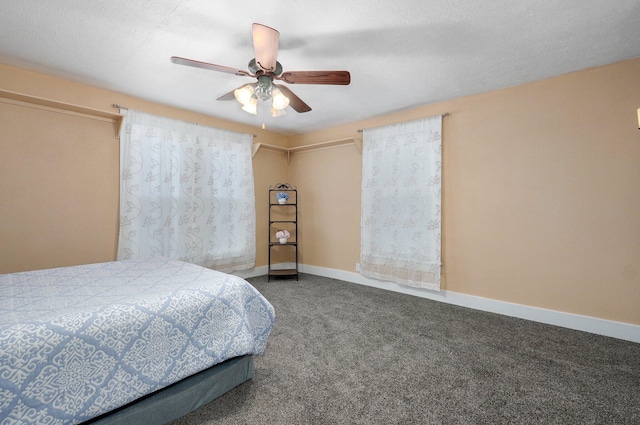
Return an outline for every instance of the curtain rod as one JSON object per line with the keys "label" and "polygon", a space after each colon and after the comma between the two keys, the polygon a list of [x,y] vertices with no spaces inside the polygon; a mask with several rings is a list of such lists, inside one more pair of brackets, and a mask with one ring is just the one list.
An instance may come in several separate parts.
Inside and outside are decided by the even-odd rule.
{"label": "curtain rod", "polygon": [[[128,108],[114,103],[113,105],[112,103],[112,107],[115,108],[126,110],[128,110]],[[447,112],[440,115],[441,117],[445,117],[450,115],[451,114]],[[358,129],[357,132],[359,133],[361,133],[365,130],[363,129]],[[258,136],[255,134],[253,134],[253,137],[255,138]]]}
{"label": "curtain rod", "polygon": [[[451,113],[447,112],[440,115],[442,117],[446,117],[450,115],[450,114]],[[363,129],[358,129],[357,132],[359,133],[361,133],[365,130]]]}
{"label": "curtain rod", "polygon": [[[112,103],[112,107],[115,108],[124,110],[128,110],[129,108],[119,105],[114,103],[113,105]],[[257,136],[256,134],[252,134],[253,138],[256,138]]]}

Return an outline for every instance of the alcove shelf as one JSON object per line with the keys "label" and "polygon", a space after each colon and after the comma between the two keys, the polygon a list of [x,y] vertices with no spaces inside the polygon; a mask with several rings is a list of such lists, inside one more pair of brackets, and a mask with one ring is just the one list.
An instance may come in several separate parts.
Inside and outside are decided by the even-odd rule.
{"label": "alcove shelf", "polygon": [[259,149],[264,149],[273,151],[282,152],[287,154],[287,162],[290,162],[290,155],[294,153],[333,147],[342,145],[353,144],[357,147],[360,152],[362,151],[362,141],[352,137],[340,139],[312,144],[289,148],[257,142],[254,143],[253,148],[253,157]]}
{"label": "alcove shelf", "polygon": [[23,94],[7,90],[0,89],[0,101],[7,103],[71,115],[111,122],[114,124],[115,138],[119,137],[120,130],[124,116],[118,113],[91,108],[53,100],[45,98]]}

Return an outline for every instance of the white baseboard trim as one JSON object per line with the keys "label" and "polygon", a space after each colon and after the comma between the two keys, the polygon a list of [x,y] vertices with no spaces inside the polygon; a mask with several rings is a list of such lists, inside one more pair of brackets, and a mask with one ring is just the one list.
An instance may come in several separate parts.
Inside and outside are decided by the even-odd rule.
{"label": "white baseboard trim", "polygon": [[254,268],[245,270],[235,271],[230,274],[232,274],[240,277],[244,279],[266,275],[268,272],[268,267],[266,266],[261,266]]}
{"label": "white baseboard trim", "polygon": [[[230,274],[232,274],[244,278],[256,277],[260,276],[267,275],[268,271],[268,266],[261,266],[254,268],[245,270],[235,271]],[[295,262],[287,262],[285,263],[280,263],[272,264],[272,270],[289,269],[295,269]],[[301,269],[298,270],[301,271]]]}
{"label": "white baseboard trim", "polygon": [[557,311],[485,298],[448,291],[428,291],[368,278],[358,273],[302,264],[299,270],[301,272],[402,293],[470,308],[538,322],[625,340],[640,344],[640,325],[636,325]]}
{"label": "white baseboard trim", "polygon": [[[387,282],[368,278],[358,273],[322,267],[300,264],[299,268],[300,272],[378,288],[411,295],[460,306],[533,321],[625,340],[640,344],[640,325],[636,325],[552,310],[513,303],[447,291],[428,291]],[[268,271],[267,265],[237,272],[232,274],[245,278],[256,277],[266,275]],[[295,264],[284,264],[274,265],[274,268],[294,268]]]}

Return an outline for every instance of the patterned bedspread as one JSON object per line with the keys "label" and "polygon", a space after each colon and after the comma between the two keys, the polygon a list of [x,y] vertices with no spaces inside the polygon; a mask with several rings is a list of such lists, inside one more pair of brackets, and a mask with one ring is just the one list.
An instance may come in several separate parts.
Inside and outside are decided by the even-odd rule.
{"label": "patterned bedspread", "polygon": [[144,260],[123,261],[0,275],[0,424],[68,424],[79,423],[114,409],[232,357],[248,354],[262,354],[275,319],[274,308],[259,292],[243,279],[190,264],[156,257]]}

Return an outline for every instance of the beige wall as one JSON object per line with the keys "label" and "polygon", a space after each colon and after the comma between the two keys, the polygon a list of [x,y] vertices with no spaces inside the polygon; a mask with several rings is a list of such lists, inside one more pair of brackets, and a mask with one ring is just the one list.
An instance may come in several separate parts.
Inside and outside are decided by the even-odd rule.
{"label": "beige wall", "polygon": [[[115,260],[117,245],[119,190],[119,146],[112,123],[39,109],[0,102],[0,226],[0,274],[19,271]],[[111,112],[114,103],[148,112],[234,131],[256,134],[259,142],[283,146],[288,140],[280,135],[182,110],[172,108],[117,93],[99,89],[61,79],[0,64],[0,89]],[[287,178],[286,160],[283,155],[259,151],[254,158],[255,185],[257,209],[257,265],[265,265],[267,256],[266,204],[268,187]]]}
{"label": "beige wall", "polygon": [[[443,122],[443,232],[444,290],[640,325],[640,139],[635,112],[640,105],[640,58],[508,89],[435,104],[291,138],[39,74],[0,65],[0,88],[106,110],[116,103],[150,112],[232,130],[257,133],[259,142],[296,146],[362,135],[356,130],[448,112]],[[64,132],[52,134],[51,119],[19,113],[17,117],[6,119],[2,108],[0,140],[0,209],[0,272],[114,259],[117,232],[117,142],[103,123],[93,123],[95,130],[66,117]],[[267,211],[267,190],[270,184],[285,181],[299,188],[301,261],[305,264],[352,271],[359,260],[361,154],[354,145],[294,153],[288,166],[284,154],[260,149],[254,158],[257,217],[257,266],[266,265]],[[22,119],[40,132],[41,142],[17,129]],[[66,208],[71,193],[74,205],[94,215],[74,217]],[[98,182],[104,182],[100,196],[88,190]],[[86,149],[60,153],[74,146]],[[28,205],[46,206],[35,212]]]}
{"label": "beige wall", "polygon": [[[362,138],[357,130],[449,112],[443,121],[443,290],[640,325],[640,133],[635,113],[640,104],[640,58],[512,88],[426,106],[293,138],[293,145],[303,145],[349,137]],[[294,154],[291,165],[291,180],[301,188],[304,264],[354,271],[359,255],[361,157],[356,149],[350,146]],[[340,237],[330,238],[329,231],[335,228]]]}
{"label": "beige wall", "polygon": [[[254,163],[254,184],[256,195],[256,227],[257,231],[256,250],[256,266],[263,266],[267,265],[269,228],[268,223],[268,218],[269,188],[279,183],[285,183],[289,181],[289,171],[286,156],[280,152],[276,152],[264,149],[259,149],[253,159]],[[289,261],[288,258],[281,258],[274,256],[273,260],[278,262],[283,261]]]}
{"label": "beige wall", "polygon": [[52,266],[106,261],[115,258],[118,208],[118,145],[112,123],[9,104],[0,103],[0,218],[0,272],[22,271]]}
{"label": "beige wall", "polygon": [[290,168],[291,183],[297,185],[299,196],[300,261],[304,264],[351,271],[355,271],[355,263],[359,262],[360,242],[360,208],[361,152],[352,144],[337,147],[296,153],[291,155]]}

